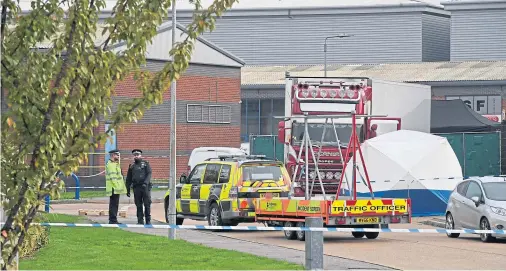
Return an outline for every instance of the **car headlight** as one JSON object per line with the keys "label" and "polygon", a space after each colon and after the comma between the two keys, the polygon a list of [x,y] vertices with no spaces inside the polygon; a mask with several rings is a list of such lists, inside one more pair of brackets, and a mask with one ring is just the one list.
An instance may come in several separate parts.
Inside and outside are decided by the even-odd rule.
{"label": "car headlight", "polygon": [[491,211],[499,215],[506,216],[506,209],[496,207],[492,207],[491,205],[490,209],[493,210]]}

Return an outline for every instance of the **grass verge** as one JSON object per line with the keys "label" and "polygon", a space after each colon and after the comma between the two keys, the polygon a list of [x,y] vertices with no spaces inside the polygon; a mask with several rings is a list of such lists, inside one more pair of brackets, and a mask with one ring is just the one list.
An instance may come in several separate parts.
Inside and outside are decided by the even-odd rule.
{"label": "grass verge", "polygon": [[[119,229],[103,228],[75,228],[51,227],[49,244],[41,249],[31,259],[21,259],[19,270],[303,270],[302,266],[290,263],[233,251],[211,248],[191,243],[181,240],[169,240],[165,237],[134,233]],[[48,221],[72,223],[83,222],[82,218],[75,216],[52,214],[45,214]]]}

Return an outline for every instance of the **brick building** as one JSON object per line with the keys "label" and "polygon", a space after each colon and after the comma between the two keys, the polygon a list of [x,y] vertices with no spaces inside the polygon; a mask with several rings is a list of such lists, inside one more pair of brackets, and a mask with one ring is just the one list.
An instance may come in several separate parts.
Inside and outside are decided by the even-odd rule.
{"label": "brick building", "polygon": [[[200,37],[195,46],[194,53],[189,67],[177,82],[177,127],[176,147],[177,153],[177,175],[186,172],[190,153],[195,147],[212,146],[240,147],[240,107],[241,69],[243,61],[204,39]],[[122,172],[126,175],[128,165],[132,160],[131,149],[138,148],[143,149],[143,154],[150,163],[153,170],[153,179],[168,179],[169,172],[170,112],[170,89],[163,95],[163,104],[152,106],[137,123],[123,124],[121,129],[112,138],[112,142],[95,151],[103,153],[115,148],[119,149],[122,155]],[[170,22],[162,25],[152,43],[148,48],[146,70],[154,72],[160,71],[169,60],[169,53],[172,41],[171,36],[172,27]],[[141,92],[137,89],[132,75],[116,85],[113,100],[113,112],[119,102],[141,96]],[[102,165],[104,160],[108,159],[108,155],[95,155],[94,163],[97,167],[94,172]],[[176,33],[177,41],[182,41],[186,36],[183,26],[177,25]],[[120,51],[125,44],[114,45],[113,50]],[[107,128],[107,123],[103,122],[100,126],[101,131]]]}

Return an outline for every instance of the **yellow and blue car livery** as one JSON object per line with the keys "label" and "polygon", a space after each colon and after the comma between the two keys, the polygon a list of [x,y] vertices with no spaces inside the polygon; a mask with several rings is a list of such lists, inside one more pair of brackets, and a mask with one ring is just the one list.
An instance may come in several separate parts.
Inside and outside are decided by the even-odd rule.
{"label": "yellow and blue car livery", "polygon": [[[288,173],[282,162],[271,160],[243,159],[233,158],[230,159],[210,159],[196,165],[188,177],[182,176],[180,183],[176,185],[176,211],[177,215],[176,224],[181,225],[185,219],[208,221],[209,226],[234,226],[242,222],[255,222],[255,198],[274,197],[287,198],[291,183]],[[168,223],[169,189],[165,195],[165,208],[166,220]]]}

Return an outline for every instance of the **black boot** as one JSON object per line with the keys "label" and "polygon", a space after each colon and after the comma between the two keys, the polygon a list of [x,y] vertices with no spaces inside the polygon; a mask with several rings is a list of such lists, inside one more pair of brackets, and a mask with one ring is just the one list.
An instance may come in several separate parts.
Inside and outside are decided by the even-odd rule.
{"label": "black boot", "polygon": [[144,225],[144,221],[142,220],[138,220],[138,223],[136,224]]}

